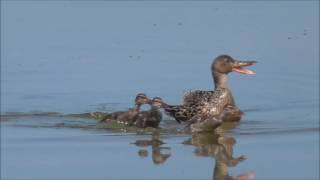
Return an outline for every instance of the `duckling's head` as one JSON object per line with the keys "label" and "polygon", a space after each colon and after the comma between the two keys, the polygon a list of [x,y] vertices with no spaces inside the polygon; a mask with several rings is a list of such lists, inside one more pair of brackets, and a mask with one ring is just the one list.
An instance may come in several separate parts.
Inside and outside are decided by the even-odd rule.
{"label": "duckling's head", "polygon": [[161,108],[162,107],[164,103],[162,99],[159,97],[154,97],[152,100],[152,106],[154,107]]}
{"label": "duckling's head", "polygon": [[141,93],[140,93],[136,95],[135,101],[135,105],[139,105],[140,106],[145,104],[149,104],[150,103],[150,99],[145,95],[147,94]]}
{"label": "duckling's head", "polygon": [[227,55],[221,55],[217,57],[216,57],[213,63],[212,62],[211,70],[213,73],[216,72],[223,74],[227,74],[233,71],[236,72],[243,74],[254,74],[256,73],[250,70],[242,68],[246,66],[250,66],[256,63],[256,61],[241,61],[233,59],[231,56]]}

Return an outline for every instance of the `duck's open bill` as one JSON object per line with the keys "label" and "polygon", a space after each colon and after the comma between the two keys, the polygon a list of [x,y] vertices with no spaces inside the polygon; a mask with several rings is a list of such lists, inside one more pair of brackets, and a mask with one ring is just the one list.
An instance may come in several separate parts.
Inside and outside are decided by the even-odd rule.
{"label": "duck's open bill", "polygon": [[250,75],[257,74],[253,71],[248,69],[242,68],[244,67],[253,65],[258,62],[254,61],[235,61],[233,65],[233,67],[232,71],[237,72],[242,74],[246,74]]}

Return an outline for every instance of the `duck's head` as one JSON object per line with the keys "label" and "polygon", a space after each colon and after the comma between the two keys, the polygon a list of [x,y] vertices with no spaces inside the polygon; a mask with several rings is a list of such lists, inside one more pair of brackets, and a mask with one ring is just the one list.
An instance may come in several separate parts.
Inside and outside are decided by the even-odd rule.
{"label": "duck's head", "polygon": [[244,67],[253,65],[257,62],[255,61],[241,61],[233,59],[231,56],[227,55],[221,55],[217,57],[216,57],[213,63],[212,62],[211,70],[213,73],[216,72],[223,74],[227,74],[234,71],[242,74],[249,74],[251,75],[256,73],[252,71],[247,69],[244,69]]}
{"label": "duck's head", "polygon": [[158,108],[162,108],[164,103],[162,99],[159,97],[154,97],[152,100],[152,106]]}
{"label": "duck's head", "polygon": [[141,93],[140,93],[136,95],[135,101],[135,105],[142,106],[140,105],[148,104],[150,103],[150,99],[145,95],[147,94]]}

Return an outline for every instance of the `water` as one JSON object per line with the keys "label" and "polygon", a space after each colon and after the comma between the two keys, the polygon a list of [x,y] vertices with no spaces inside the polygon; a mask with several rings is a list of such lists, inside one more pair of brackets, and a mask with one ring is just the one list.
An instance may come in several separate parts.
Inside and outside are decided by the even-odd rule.
{"label": "water", "polygon": [[[76,1],[1,1],[1,114],[12,114],[1,119],[1,179],[151,179],[205,179],[252,176],[258,179],[319,179],[319,1],[255,2],[250,1],[234,2],[177,2],[158,1],[152,2]],[[254,77],[231,73],[229,83],[238,106],[246,113],[240,124],[228,124],[220,128],[226,141],[218,143],[222,139],[216,136],[194,136],[167,131],[179,126],[167,118],[161,123],[161,132],[127,132],[99,128],[95,120],[64,115],[97,111],[109,111],[122,110],[132,106],[134,96],[139,92],[145,92],[149,97],[160,96],[169,103],[175,104],[180,103],[183,92],[190,89],[213,89],[209,68],[213,58],[225,52],[239,59],[258,60],[257,64],[250,68],[257,73]],[[236,158],[242,155],[248,159],[242,161]]]}

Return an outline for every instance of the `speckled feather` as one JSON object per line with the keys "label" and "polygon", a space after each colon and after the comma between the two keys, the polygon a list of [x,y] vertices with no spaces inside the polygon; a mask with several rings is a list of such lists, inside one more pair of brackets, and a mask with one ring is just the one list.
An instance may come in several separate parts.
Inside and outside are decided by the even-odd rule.
{"label": "speckled feather", "polygon": [[185,96],[183,105],[169,106],[164,108],[166,113],[170,116],[175,118],[179,123],[182,121],[188,121],[197,114],[201,114],[201,118],[207,118],[220,115],[224,109],[231,101],[232,97],[229,89],[223,88],[218,88],[214,91],[198,91],[188,92]]}
{"label": "speckled feather", "polygon": [[254,74],[254,72],[241,67],[249,66],[257,63],[254,61],[242,61],[234,60],[231,56],[227,55],[221,55],[216,57],[211,65],[211,69],[212,75],[214,81],[215,89],[214,91],[195,91],[187,92],[184,97],[183,104],[176,106],[168,106],[164,107],[165,111],[171,116],[175,118],[178,122],[183,121],[187,121],[190,128],[192,132],[214,129],[222,123],[220,122],[227,120],[227,119],[232,121],[241,119],[242,112],[236,107],[233,97],[227,83],[228,79],[227,76],[229,72],[235,71],[244,74]]}
{"label": "speckled feather", "polygon": [[184,94],[183,101],[183,105],[188,106],[192,106],[198,104],[202,101],[209,101],[209,100],[212,96],[214,92],[215,91],[205,91],[197,90],[195,91],[189,91]]}

